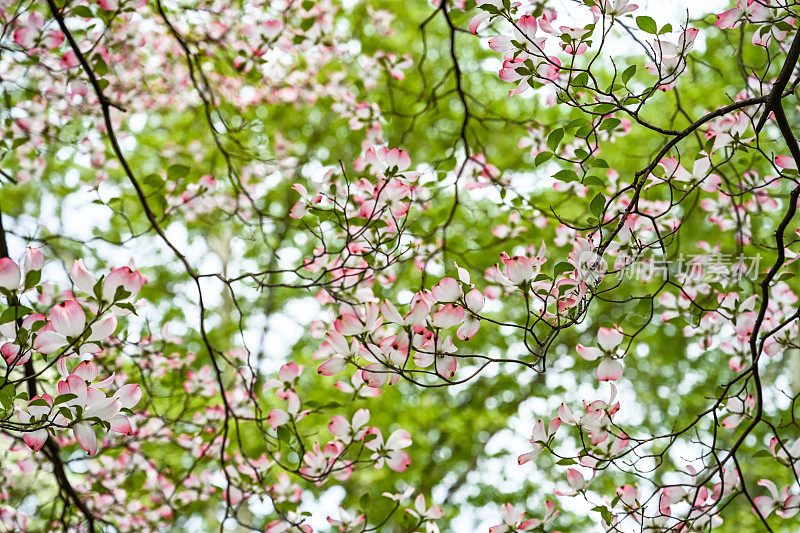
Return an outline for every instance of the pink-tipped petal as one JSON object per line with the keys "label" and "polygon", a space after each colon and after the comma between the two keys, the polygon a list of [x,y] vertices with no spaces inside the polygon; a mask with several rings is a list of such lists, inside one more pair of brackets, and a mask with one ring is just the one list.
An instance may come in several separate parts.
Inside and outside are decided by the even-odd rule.
{"label": "pink-tipped petal", "polygon": [[23,440],[29,447],[38,452],[44,444],[48,437],[47,431],[43,429],[33,431],[25,432],[23,435]]}
{"label": "pink-tipped petal", "polygon": [[75,286],[83,292],[92,295],[96,281],[92,275],[88,271],[85,267],[82,259],[76,259],[73,264],[70,272],[70,276]]}
{"label": "pink-tipped petal", "polygon": [[50,314],[50,320],[56,332],[69,337],[78,337],[83,331],[86,323],[85,314],[81,306],[74,300],[66,300],[53,307]]}
{"label": "pink-tipped petal", "polygon": [[87,422],[78,422],[73,428],[74,435],[79,444],[88,454],[92,456],[96,455],[98,449],[96,436],[93,427]]}
{"label": "pink-tipped petal", "polygon": [[16,290],[19,286],[21,278],[21,271],[18,265],[14,261],[7,257],[0,258],[0,287],[10,290]]}
{"label": "pink-tipped petal", "polygon": [[118,399],[122,408],[132,409],[142,399],[142,391],[138,384],[127,384],[122,387],[114,394],[114,398]]}
{"label": "pink-tipped petal", "polygon": [[597,376],[600,381],[615,381],[620,379],[623,373],[623,366],[619,361],[608,358],[602,360],[597,369]]}

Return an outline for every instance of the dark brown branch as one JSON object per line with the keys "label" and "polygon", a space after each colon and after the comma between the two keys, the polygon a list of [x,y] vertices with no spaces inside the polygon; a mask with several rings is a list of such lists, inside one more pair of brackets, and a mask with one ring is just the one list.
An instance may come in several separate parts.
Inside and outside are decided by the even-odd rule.
{"label": "dark brown branch", "polygon": [[800,31],[795,36],[786,59],[769,95],[764,112],[755,128],[757,134],[761,131],[772,112],[776,112],[780,106],[780,102],[783,96],[783,92],[790,79],[798,60],[800,57]]}

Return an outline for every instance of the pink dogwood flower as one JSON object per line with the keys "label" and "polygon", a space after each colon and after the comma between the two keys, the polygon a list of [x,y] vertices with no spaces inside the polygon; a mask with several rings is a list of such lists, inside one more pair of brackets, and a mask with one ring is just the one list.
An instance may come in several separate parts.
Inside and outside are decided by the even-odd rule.
{"label": "pink dogwood flower", "polygon": [[773,511],[778,516],[785,519],[795,516],[800,510],[800,496],[789,493],[790,486],[784,487],[780,494],[775,484],[770,479],[760,479],[757,483],[761,486],[766,487],[770,494],[767,496],[760,496],[753,499],[754,504],[763,518],[768,517]]}
{"label": "pink dogwood flower", "polygon": [[408,453],[403,450],[412,445],[411,435],[405,430],[400,429],[393,431],[384,444],[382,432],[377,428],[371,428],[366,434],[375,436],[364,445],[369,449],[373,451],[371,458],[375,463],[375,468],[381,468],[385,464],[391,469],[398,472],[402,472],[410,465],[411,461]]}

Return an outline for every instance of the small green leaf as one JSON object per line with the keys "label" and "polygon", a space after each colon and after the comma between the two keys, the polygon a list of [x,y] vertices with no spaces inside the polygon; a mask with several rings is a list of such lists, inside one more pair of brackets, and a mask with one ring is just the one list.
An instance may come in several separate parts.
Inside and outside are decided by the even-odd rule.
{"label": "small green leaf", "polygon": [[598,114],[607,114],[612,112],[616,109],[616,105],[611,103],[603,103],[592,107],[592,111]]}
{"label": "small green leaf", "polygon": [[607,524],[611,524],[613,520],[612,514],[607,507],[603,506],[595,506],[592,510],[600,513],[603,519]]}
{"label": "small green leaf", "polygon": [[579,118],[577,119],[573,119],[563,128],[567,131],[580,128],[580,127],[585,126],[589,124],[587,120],[583,118]]}
{"label": "small green leaf", "polygon": [[589,75],[585,72],[581,72],[580,74],[576,75],[572,81],[571,86],[580,88],[587,86],[589,82]]}
{"label": "small green leaf", "polygon": [[657,34],[658,29],[655,21],[651,17],[647,16],[636,16],[636,24],[641,30],[651,34]]}
{"label": "small green leaf", "polygon": [[575,266],[570,263],[566,262],[559,262],[554,268],[554,276],[558,276],[568,272],[575,271]]}
{"label": "small green leaf", "polygon": [[457,162],[455,158],[448,158],[439,165],[438,169],[441,170],[446,171],[450,171],[454,169],[456,165]]}
{"label": "small green leaf", "polygon": [[131,303],[127,302],[119,302],[114,304],[116,305],[116,306],[131,312],[133,314],[138,316],[135,308]]}
{"label": "small green leaf", "polygon": [[609,131],[614,129],[620,125],[621,121],[620,119],[612,117],[604,120],[599,128],[600,131]]}
{"label": "small green leaf", "polygon": [[98,76],[101,77],[108,73],[108,66],[102,58],[98,57],[94,62],[93,69]]}
{"label": "small green leaf", "polygon": [[576,172],[572,170],[567,169],[563,169],[556,173],[553,177],[558,180],[564,182],[569,182],[578,181],[578,177]]}
{"label": "small green leaf", "polygon": [[636,65],[631,65],[624,70],[621,76],[623,83],[627,84],[630,80],[635,74],[637,67]]}
{"label": "small green leaf", "polygon": [[149,174],[143,179],[143,183],[150,187],[154,189],[159,189],[163,185],[164,181],[158,174]]}
{"label": "small green leaf", "polygon": [[27,307],[21,306],[13,306],[6,309],[0,316],[0,323],[6,323],[15,321],[17,319],[22,318],[33,312],[33,310]]}
{"label": "small green leaf", "polygon": [[71,9],[71,15],[86,18],[92,18],[96,15],[92,12],[90,8],[84,5],[79,5]]}
{"label": "small green leaf", "polygon": [[62,403],[64,403],[73,399],[77,398],[77,395],[70,393],[66,394],[63,394],[59,395],[54,398],[53,403],[54,405],[58,405]]}
{"label": "small green leaf", "polygon": [[551,132],[547,139],[547,145],[551,151],[555,152],[559,144],[564,136],[564,131],[562,128],[558,128]]}
{"label": "small green leaf", "polygon": [[606,200],[602,193],[598,193],[592,200],[590,204],[590,210],[593,214],[599,218],[605,208]]}
{"label": "small green leaf", "polygon": [[25,277],[24,287],[27,290],[35,286],[40,282],[41,278],[41,271],[37,270],[32,270],[27,273]]}
{"label": "small green leaf", "polygon": [[119,301],[124,300],[131,296],[130,292],[122,286],[118,286],[115,292],[113,299],[114,303]]}
{"label": "small green leaf", "polygon": [[276,431],[278,440],[283,443],[288,444],[291,438],[291,433],[287,427],[283,426],[279,426]]}
{"label": "small green leaf", "polygon": [[575,159],[576,158],[580,160],[584,160],[588,158],[589,154],[585,149],[581,148],[578,148],[574,150]]}
{"label": "small green leaf", "polygon": [[602,179],[596,176],[591,175],[584,177],[583,184],[588,187],[593,186],[603,187],[605,184]]}
{"label": "small green leaf", "polygon": [[313,17],[308,17],[310,18],[306,18],[302,19],[300,26],[303,31],[308,31],[314,24],[316,19]]}
{"label": "small green leaf", "polygon": [[15,391],[15,385],[11,383],[8,383],[0,389],[0,404],[6,409],[10,408],[13,404],[13,402]]}
{"label": "small green leaf", "polygon": [[102,300],[102,295],[104,276],[102,276],[95,284],[93,288],[93,293],[98,300]]}
{"label": "small green leaf", "polygon": [[679,315],[668,320],[667,321],[667,322],[679,328],[682,328],[689,324],[687,320],[682,316]]}
{"label": "small green leaf", "polygon": [[170,179],[180,179],[186,177],[191,169],[185,165],[175,164],[170,166],[167,170],[167,177]]}
{"label": "small green leaf", "polygon": [[539,166],[553,157],[553,153],[547,151],[543,151],[536,155],[535,160],[534,162],[535,166]]}

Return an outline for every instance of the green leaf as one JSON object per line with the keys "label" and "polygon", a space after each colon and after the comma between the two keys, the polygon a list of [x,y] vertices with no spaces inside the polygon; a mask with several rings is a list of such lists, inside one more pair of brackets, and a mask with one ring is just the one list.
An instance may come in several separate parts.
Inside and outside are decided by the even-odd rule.
{"label": "green leaf", "polygon": [[571,84],[576,87],[583,87],[587,86],[589,81],[589,77],[586,72],[582,72],[575,76]]}
{"label": "green leaf", "polygon": [[6,323],[15,321],[17,319],[25,317],[29,314],[33,313],[33,310],[27,307],[23,306],[13,306],[6,309],[0,316],[0,323]]}
{"label": "green leaf", "polygon": [[167,170],[167,177],[172,180],[184,178],[189,174],[190,168],[184,165],[176,164],[170,166]]}
{"label": "green leaf", "polygon": [[612,117],[613,118],[608,118],[604,120],[599,128],[600,131],[609,131],[615,129],[621,123],[620,119]]}
{"label": "green leaf", "polygon": [[641,30],[651,34],[657,34],[658,29],[655,21],[651,17],[647,16],[636,16],[636,24]]}
{"label": "green leaf", "polygon": [[604,187],[605,185],[602,179],[596,176],[591,175],[584,177],[583,184],[588,187],[593,186]]}
{"label": "green leaf", "polygon": [[445,160],[439,165],[438,169],[440,170],[447,171],[453,171],[457,163],[456,159],[451,157]]}
{"label": "green leaf", "polygon": [[123,309],[130,311],[133,314],[138,316],[135,308],[131,303],[127,302],[119,302],[114,304],[116,305],[116,306]]}
{"label": "green leaf", "polygon": [[279,426],[276,431],[278,440],[283,443],[288,444],[292,436],[290,430],[284,426]]}
{"label": "green leaf", "polygon": [[71,15],[86,18],[92,18],[95,16],[91,9],[84,5],[79,5],[71,9]]}
{"label": "green leaf", "polygon": [[149,174],[143,179],[143,183],[152,188],[153,189],[158,189],[164,184],[164,180],[157,174]]}
{"label": "green leaf", "polygon": [[630,80],[635,74],[637,69],[637,65],[631,65],[624,70],[621,76],[621,78],[624,84],[627,84]]}
{"label": "green leaf", "polygon": [[37,270],[32,270],[27,273],[25,277],[24,287],[27,290],[35,286],[40,283],[41,277],[41,271]]}
{"label": "green leaf", "polygon": [[592,111],[598,114],[608,114],[616,110],[617,106],[611,103],[603,103],[592,107]]}
{"label": "green leaf", "polygon": [[8,383],[0,389],[0,404],[6,409],[12,408],[15,392],[15,385],[11,383]]}
{"label": "green leaf", "polygon": [[580,128],[584,126],[589,125],[589,122],[584,118],[577,118],[579,119],[574,119],[569,122],[564,128],[567,132],[568,131]]}
{"label": "green leaf", "polygon": [[574,459],[570,458],[563,458],[556,462],[557,466],[558,465],[564,466],[574,464],[577,462]]}
{"label": "green leaf", "polygon": [[62,403],[64,403],[73,399],[77,398],[77,395],[70,393],[66,393],[68,394],[63,394],[59,395],[54,398],[53,403],[54,405],[58,405]]}
{"label": "green leaf", "polygon": [[688,321],[682,316],[680,315],[667,320],[667,322],[677,327],[682,328],[689,324]]}
{"label": "green leaf", "polygon": [[671,24],[667,23],[659,30],[658,34],[661,35],[671,32],[673,30]]}
{"label": "green leaf", "polygon": [[613,520],[612,514],[607,507],[603,506],[595,506],[592,510],[600,513],[603,519],[607,524],[611,524]]}
{"label": "green leaf", "polygon": [[122,286],[118,286],[115,292],[113,299],[114,303],[119,301],[124,300],[131,296],[130,292]]}
{"label": "green leaf", "polygon": [[98,56],[95,60],[93,65],[93,69],[97,75],[97,76],[101,77],[108,73],[108,67],[104,60]]}
{"label": "green leaf", "polygon": [[554,268],[554,276],[558,276],[568,272],[575,271],[575,266],[570,263],[566,262],[559,262]]}
{"label": "green leaf", "polygon": [[303,31],[308,31],[314,24],[316,19],[313,17],[308,17],[310,18],[306,18],[302,19],[300,26]]}
{"label": "green leaf", "polygon": [[576,172],[572,170],[566,169],[562,169],[553,176],[554,178],[564,182],[569,182],[578,181],[578,177]]}
{"label": "green leaf", "polygon": [[93,293],[98,301],[102,299],[103,282],[105,276],[101,276],[101,278],[97,280],[93,288]]}
{"label": "green leaf", "polygon": [[534,162],[535,166],[539,166],[553,157],[553,153],[547,151],[543,151],[536,155],[535,160]]}
{"label": "green leaf", "polygon": [[551,151],[555,152],[559,144],[564,136],[564,131],[562,128],[558,128],[551,132],[547,139],[547,145]]}
{"label": "green leaf", "polygon": [[590,210],[593,214],[599,218],[605,208],[606,200],[602,193],[598,193],[592,200],[590,204]]}

